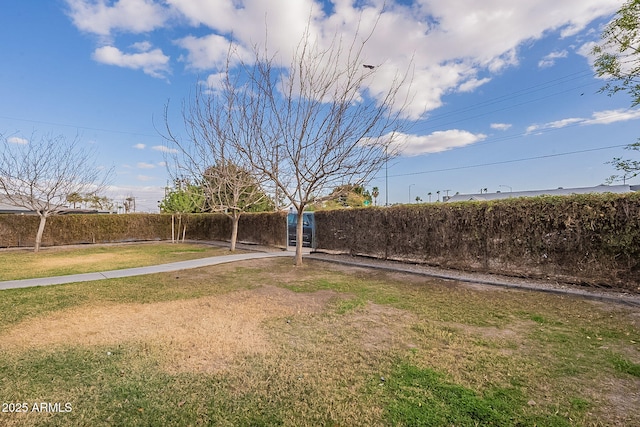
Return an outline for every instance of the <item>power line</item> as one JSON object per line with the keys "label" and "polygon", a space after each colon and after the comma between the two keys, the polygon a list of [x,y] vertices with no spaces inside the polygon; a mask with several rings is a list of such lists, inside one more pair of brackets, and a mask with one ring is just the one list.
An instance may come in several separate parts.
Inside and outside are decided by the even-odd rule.
{"label": "power line", "polygon": [[[585,118],[584,120],[562,126],[554,127],[545,127],[513,135],[507,135],[493,138],[487,141],[483,141],[476,143],[460,147],[456,147],[456,149],[461,149],[481,146],[528,136],[533,136],[575,127],[595,124],[588,122],[596,120],[592,118]],[[627,111],[636,111],[631,109],[628,109],[622,112],[617,112],[604,116],[599,117],[599,120],[615,118],[624,116]]]}
{"label": "power line", "polygon": [[142,136],[147,137],[160,138],[159,134],[154,135],[136,132],[123,131],[110,129],[96,128],[91,127],[60,123],[27,119],[18,118],[5,116],[0,116],[0,119],[19,121],[53,126],[67,127],[72,128],[93,131],[112,133],[123,134],[135,136]]}
{"label": "power line", "polygon": [[[593,75],[591,71],[582,70],[518,90],[512,91],[509,94],[496,97],[474,104],[470,106],[430,116],[426,121],[428,122],[437,121],[448,117],[457,115],[514,99],[541,91],[556,86],[563,85],[569,82]],[[93,131],[113,133],[157,138],[157,134],[149,134],[138,132],[134,132],[100,128],[62,123],[4,116],[0,116],[0,119],[12,120],[40,124],[73,128]],[[596,84],[592,82],[588,84],[578,86],[538,98],[511,105],[497,109],[485,112],[481,114],[451,121],[437,125],[444,126],[483,116],[508,109],[562,94],[580,88]]]}
{"label": "power line", "polygon": [[[448,117],[471,111],[491,105],[500,103],[531,94],[556,86],[563,85],[569,82],[581,79],[588,76],[594,77],[591,71],[583,70],[563,76],[525,88],[513,91],[508,94],[496,97],[474,104],[470,106],[453,110],[445,113],[431,115],[428,120],[437,120]],[[587,84],[576,86],[569,90],[564,90],[555,94],[561,94],[566,92],[599,83],[597,82],[591,82]],[[527,101],[516,105],[521,105],[529,102],[533,102],[546,97]],[[494,111],[501,111],[502,109]]]}
{"label": "power line", "polygon": [[418,175],[434,173],[468,169],[491,166],[514,163],[541,159],[557,157],[605,150],[616,148],[626,147],[629,144],[620,144],[611,146],[580,150],[576,151],[552,154],[532,157],[494,162],[478,164],[433,170],[401,174],[389,175],[389,177],[398,177]]}
{"label": "power line", "polygon": [[[458,123],[492,114],[498,112],[508,110],[528,104],[550,98],[567,93],[572,92],[577,89],[597,84],[597,82],[577,86],[564,90],[517,103],[508,105],[503,107],[484,112],[471,116],[464,117],[442,123],[432,125],[422,129],[423,131],[427,131]],[[481,106],[469,108],[465,111],[473,111]],[[445,117],[448,115],[452,115],[456,112],[452,112],[451,114],[444,115],[440,117]]]}

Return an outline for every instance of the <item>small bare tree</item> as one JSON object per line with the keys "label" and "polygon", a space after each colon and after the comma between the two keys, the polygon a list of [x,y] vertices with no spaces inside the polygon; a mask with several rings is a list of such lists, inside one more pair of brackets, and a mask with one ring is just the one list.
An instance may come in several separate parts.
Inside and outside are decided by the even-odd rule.
{"label": "small bare tree", "polygon": [[397,74],[388,81],[387,89],[374,95],[367,88],[377,77],[378,67],[366,63],[363,52],[368,39],[357,33],[346,41],[337,34],[327,46],[313,38],[309,27],[297,46],[288,66],[283,66],[265,49],[255,45],[251,63],[238,58],[241,66],[226,70],[221,90],[232,107],[225,113],[233,117],[228,120],[232,132],[239,132],[252,137],[233,140],[237,150],[254,171],[269,178],[281,193],[289,199],[297,214],[296,265],[302,265],[302,252],[303,212],[309,204],[322,198],[333,188],[346,184],[363,185],[396,153],[399,145],[397,140],[404,128],[403,114],[409,100],[401,96],[401,88],[408,83],[407,74]]}
{"label": "small bare tree", "polygon": [[21,140],[19,144],[12,143],[6,138],[2,137],[2,148],[0,152],[0,191],[15,205],[35,211],[40,218],[40,222],[36,236],[34,252],[38,252],[48,217],[57,213],[66,206],[68,196],[74,194],[94,194],[102,190],[111,174],[112,170],[100,170],[95,162],[95,152],[80,146],[78,138],[70,141],[63,136],[45,135],[38,139],[34,133],[29,141]]}
{"label": "small bare tree", "polygon": [[170,128],[167,104],[164,119],[166,132],[163,136],[176,152],[167,163],[170,167],[169,172],[175,179],[183,179],[187,175],[203,189],[205,200],[205,209],[225,214],[232,220],[231,251],[235,251],[238,233],[238,226],[241,215],[259,206],[269,205],[267,195],[263,187],[264,173],[253,173],[251,167],[239,153],[237,147],[242,147],[258,136],[250,133],[253,129],[237,126],[234,111],[234,98],[197,86],[195,96],[182,106],[182,117],[187,138],[182,138]]}

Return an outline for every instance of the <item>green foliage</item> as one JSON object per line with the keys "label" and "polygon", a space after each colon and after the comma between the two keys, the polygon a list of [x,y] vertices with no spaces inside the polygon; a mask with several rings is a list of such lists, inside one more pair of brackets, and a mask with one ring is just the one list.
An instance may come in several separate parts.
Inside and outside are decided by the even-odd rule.
{"label": "green foliage", "polygon": [[88,195],[82,199],[86,203],[87,203],[90,208],[101,210],[113,211],[114,207],[114,204],[112,200],[105,196],[99,196],[95,194],[91,195]]}
{"label": "green foliage", "polygon": [[71,204],[72,204],[74,209],[76,209],[77,205],[83,202],[83,198],[82,195],[77,192],[74,192],[68,195],[67,194],[66,201]]}
{"label": "green foliage", "polygon": [[372,190],[371,194],[374,200],[374,205],[377,205],[377,199],[379,195],[379,188],[376,186],[372,188]]}
{"label": "green foliage", "polygon": [[608,83],[601,90],[611,95],[621,91],[627,92],[632,98],[632,106],[640,105],[640,52],[639,48],[640,44],[640,0],[629,0],[617,11],[617,17],[607,25],[602,35],[603,43],[593,48],[593,54],[597,57],[594,64],[598,76],[610,79]]}
{"label": "green foliage", "polygon": [[614,367],[617,371],[631,375],[636,377],[640,377],[640,364],[634,363],[621,356],[617,354],[612,354],[610,360]]}
{"label": "green foliage", "polygon": [[[596,57],[594,64],[597,75],[608,79],[607,83],[602,87],[601,92],[607,92],[610,96],[621,91],[631,96],[631,107],[638,106],[640,102],[640,0],[629,0],[618,10],[616,18],[607,25],[602,34],[603,43],[595,47],[592,52]],[[623,175],[614,175],[609,178],[609,182],[618,181],[625,181],[640,174],[640,161],[616,157],[610,162],[617,170],[621,171]],[[636,151],[640,150],[640,141],[627,146],[627,149]]]}
{"label": "green foliage", "polygon": [[[324,202],[318,205],[325,209],[350,208],[355,208],[367,206],[372,204],[372,194],[361,185],[346,184],[335,188],[334,189]],[[375,187],[373,191],[377,191],[377,187]],[[377,197],[378,191],[375,197]]]}
{"label": "green foliage", "polygon": [[495,426],[516,425],[539,425],[570,426],[568,421],[556,415],[550,415],[542,418],[525,416],[523,409],[526,405],[526,401],[521,391],[515,388],[491,388],[481,394],[465,387],[446,381],[442,374],[430,369],[422,369],[406,363],[399,363],[384,385],[388,396],[387,416],[392,425],[401,426],[464,426],[491,425]]}
{"label": "green foliage", "polygon": [[[626,180],[634,178],[640,174],[640,160],[628,159],[621,157],[617,157],[608,163],[613,165],[617,170],[622,172],[622,175],[613,175],[607,179],[610,182],[621,181],[626,182]],[[638,142],[628,145],[625,149],[633,151],[640,151],[640,138]]]}
{"label": "green foliage", "polygon": [[187,183],[187,184],[179,186],[169,191],[161,202],[160,207],[161,212],[170,213],[177,213],[181,214],[186,213],[197,213],[202,212],[205,198],[201,187]]}

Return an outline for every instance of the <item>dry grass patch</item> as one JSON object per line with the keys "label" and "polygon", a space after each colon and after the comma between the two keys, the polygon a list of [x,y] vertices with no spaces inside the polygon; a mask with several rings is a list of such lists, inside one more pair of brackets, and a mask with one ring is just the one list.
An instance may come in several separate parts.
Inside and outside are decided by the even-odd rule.
{"label": "dry grass patch", "polygon": [[160,354],[165,369],[170,372],[213,372],[223,368],[238,354],[264,354],[271,347],[260,324],[267,319],[320,312],[336,293],[325,291],[308,294],[299,294],[270,286],[248,291],[240,291],[224,295],[193,299],[142,304],[112,304],[97,306],[86,306],[65,310],[19,323],[0,336],[0,350],[11,351],[24,351],[28,349],[44,349],[58,346],[116,346],[141,341]]}
{"label": "dry grass patch", "polygon": [[[458,283],[315,262],[296,269],[289,259],[264,259],[179,272],[41,289],[11,291],[0,304],[0,322],[6,321],[0,337],[0,396],[4,399],[71,399],[78,412],[48,419],[27,418],[51,425],[89,424],[96,425],[348,425],[352,426],[399,425],[633,425],[640,422],[640,410],[637,405],[640,377],[634,374],[640,360],[640,333],[635,310],[565,297],[491,288],[492,292]],[[44,307],[51,300],[67,304]]]}

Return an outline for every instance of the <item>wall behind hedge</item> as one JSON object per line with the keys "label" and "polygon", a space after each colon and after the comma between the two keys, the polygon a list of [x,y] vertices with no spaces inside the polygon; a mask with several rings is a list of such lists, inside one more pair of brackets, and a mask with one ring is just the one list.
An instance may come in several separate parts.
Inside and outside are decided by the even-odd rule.
{"label": "wall behind hedge", "polygon": [[382,208],[351,209],[316,212],[316,249],[395,260],[409,261],[450,268],[529,277],[551,277],[562,281],[595,285],[613,286],[638,292],[640,288],[640,193],[631,193],[627,195],[578,195],[567,197],[546,197],[511,199],[488,202],[439,203],[435,204]]}
{"label": "wall behind hedge", "polygon": [[[150,214],[90,215],[67,215],[53,216],[48,218],[42,241],[42,246],[153,240],[171,240],[171,215]],[[286,215],[278,213],[243,214],[240,221],[238,241],[282,247],[286,245]],[[0,215],[0,247],[33,246],[40,217],[32,215]],[[197,240],[212,240],[229,241],[231,234],[231,220],[223,214],[198,214],[196,215],[185,215],[183,219],[187,225],[186,239]]]}

